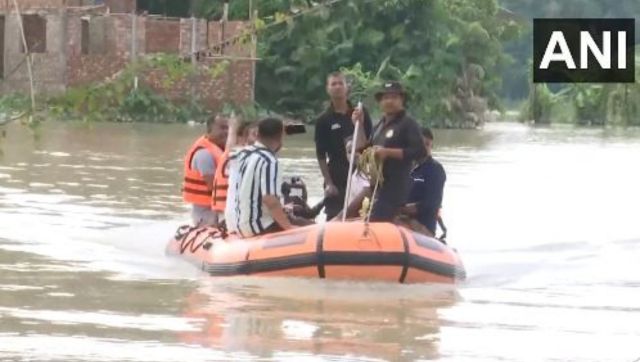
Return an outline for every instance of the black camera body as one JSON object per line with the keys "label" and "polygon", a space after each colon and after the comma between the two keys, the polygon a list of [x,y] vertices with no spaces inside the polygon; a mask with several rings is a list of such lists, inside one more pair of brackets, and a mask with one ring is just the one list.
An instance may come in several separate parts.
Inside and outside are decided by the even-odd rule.
{"label": "black camera body", "polygon": [[302,134],[306,133],[306,127],[304,124],[300,123],[297,123],[293,124],[286,124],[285,127],[285,134],[288,135]]}

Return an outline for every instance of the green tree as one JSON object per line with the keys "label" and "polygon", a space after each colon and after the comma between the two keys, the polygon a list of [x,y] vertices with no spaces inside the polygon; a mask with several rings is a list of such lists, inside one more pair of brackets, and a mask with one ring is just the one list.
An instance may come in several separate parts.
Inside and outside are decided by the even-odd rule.
{"label": "green tree", "polygon": [[263,59],[258,64],[256,91],[259,102],[278,111],[309,118],[320,110],[324,94],[325,75],[337,69],[358,67],[362,72],[374,74],[376,79],[402,80],[412,93],[411,105],[413,112],[427,123],[443,126],[474,126],[479,122],[467,120],[470,114],[478,114],[490,107],[498,107],[497,89],[501,86],[497,70],[508,62],[502,51],[501,43],[518,32],[514,22],[502,21],[497,17],[499,9],[495,0],[388,0],[386,1],[338,2],[330,6],[317,5],[319,9],[294,19],[290,16],[311,9],[302,4],[297,9],[285,8],[283,1],[266,2],[280,5],[270,8],[274,15],[266,21],[277,21],[278,14],[285,13],[290,15],[281,25],[272,27],[259,35],[259,56]]}

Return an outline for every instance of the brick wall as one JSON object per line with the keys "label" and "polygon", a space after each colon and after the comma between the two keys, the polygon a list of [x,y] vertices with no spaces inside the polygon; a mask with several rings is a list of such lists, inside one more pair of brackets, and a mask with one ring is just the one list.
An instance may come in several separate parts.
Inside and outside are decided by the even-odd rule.
{"label": "brick wall", "polygon": [[[244,103],[253,100],[253,74],[254,70],[253,61],[246,59],[237,59],[230,62],[226,71],[221,77],[221,83],[222,87],[225,91],[225,97],[220,96],[227,102]],[[230,39],[244,34],[247,24],[240,21],[232,21],[224,23],[209,22],[209,46],[220,45],[220,39]],[[252,44],[239,42],[220,48],[220,55],[223,55],[248,58],[252,55]]]}
{"label": "brick wall", "polygon": [[178,53],[180,48],[180,25],[181,27],[180,19],[173,20],[161,19],[154,19],[148,18],[145,25],[146,34],[145,38],[146,53],[156,53],[160,52],[165,53]]}
{"label": "brick wall", "polygon": [[5,18],[4,16],[0,16],[0,78],[4,78],[4,52],[5,46],[4,48],[5,28]]}
{"label": "brick wall", "polygon": [[136,8],[136,0],[105,0],[104,2],[110,9],[111,13],[129,13],[133,12]]}
{"label": "brick wall", "polygon": [[[35,11],[46,18],[46,52],[33,54],[33,70],[37,93],[58,93],[70,86],[84,85],[111,77],[125,67],[131,60],[133,18],[131,14],[106,14],[104,7],[90,11],[68,7],[66,11]],[[216,79],[212,79],[209,69],[221,60],[206,58],[200,60],[198,74],[190,79],[183,79],[166,88],[165,76],[159,70],[140,75],[142,84],[146,84],[163,93],[173,100],[186,100],[197,95],[210,109],[220,108],[225,102],[242,103],[252,100],[253,94],[253,62],[249,60],[231,60],[225,72]],[[137,52],[138,56],[157,51],[168,52],[178,52],[188,59],[191,51],[192,19],[162,20],[139,16],[135,18]],[[7,16],[5,20],[5,73],[16,68],[15,72],[0,83],[0,94],[17,91],[29,92],[29,80],[25,62],[20,65],[24,58],[16,17]],[[230,37],[242,31],[244,24],[240,22],[229,22],[225,24],[197,20],[196,48],[200,50],[218,42],[224,27],[224,37]],[[100,17],[104,23],[104,46],[104,52],[100,54],[82,54],[82,17],[94,18]],[[224,49],[226,55],[247,56],[251,55],[251,47],[237,45]],[[37,3],[41,5],[46,1],[23,1],[33,6]]]}
{"label": "brick wall", "polygon": [[[37,9],[47,9],[60,8],[64,6],[73,7],[88,6],[92,6],[96,4],[96,0],[17,0],[21,11]],[[111,13],[132,13],[136,8],[136,0],[104,0],[104,4],[109,7]],[[0,0],[0,12],[6,11],[7,7],[13,11],[13,1]]]}
{"label": "brick wall", "polygon": [[210,68],[216,65],[219,61],[208,60],[200,63],[198,73],[190,79],[183,79],[167,84],[167,78],[163,71],[155,70],[140,75],[141,83],[163,94],[173,101],[186,101],[194,97],[199,99],[208,109],[219,109],[227,102],[239,104],[251,102],[252,92],[252,66],[251,61],[240,61],[230,63],[223,75],[215,79],[211,77]]}
{"label": "brick wall", "polygon": [[[191,39],[193,23],[193,20],[189,18],[183,18],[180,22],[180,54],[186,57],[190,57],[191,53]],[[200,19],[196,19],[196,49],[198,50],[206,48],[207,42],[207,21]]]}
{"label": "brick wall", "polygon": [[[206,58],[200,60],[198,74],[189,79],[185,79],[174,82],[167,88],[166,83],[166,76],[160,71],[153,71],[141,76],[141,82],[162,93],[174,101],[185,101],[192,97],[198,97],[209,109],[218,109],[228,102],[240,104],[249,102],[253,100],[253,74],[254,70],[253,61],[248,59],[231,60],[222,75],[215,79],[211,78],[210,69],[223,61],[218,59]],[[218,43],[221,35],[228,38],[242,33],[245,28],[245,23],[238,21],[228,22],[224,24],[217,22],[207,22],[203,20],[197,20],[196,26],[197,30],[196,49],[202,49]],[[180,54],[188,59],[191,49],[192,19],[180,19]],[[225,54],[241,57],[249,57],[252,52],[251,43],[237,44],[224,49]]]}
{"label": "brick wall", "polygon": [[228,91],[230,92],[230,98],[233,102],[244,103],[252,101],[253,95],[253,62],[249,60],[238,60],[230,63],[228,72],[229,76],[232,80],[232,86],[228,87]]}
{"label": "brick wall", "polygon": [[[47,93],[58,92],[64,89],[64,71],[63,73],[65,59],[63,50],[64,38],[61,34],[65,19],[57,14],[50,14],[44,11],[43,17],[46,22],[46,43],[44,47],[44,52],[32,54],[32,70],[35,81],[35,88],[37,93]],[[4,91],[25,92],[29,91],[29,79],[27,65],[25,61],[19,23],[16,16],[5,16],[5,77],[3,81]]]}
{"label": "brick wall", "polygon": [[64,0],[64,4],[69,7],[75,7],[88,6],[95,5],[94,1],[88,0]]}
{"label": "brick wall", "polygon": [[[24,11],[33,9],[37,9],[58,8],[64,6],[64,0],[18,0],[18,4],[21,11]],[[7,4],[10,11],[14,11],[13,1],[0,0],[0,12],[7,11]]]}
{"label": "brick wall", "polygon": [[221,41],[221,28],[217,22],[208,22],[207,31],[207,48],[211,48],[215,45],[220,41]]}
{"label": "brick wall", "polygon": [[[234,44],[224,47],[224,53],[242,57],[249,57],[251,54],[251,47],[250,42],[248,37],[244,40],[249,41],[249,42],[245,43],[238,42]],[[232,37],[241,36],[245,33],[246,26],[244,22],[238,21],[231,21],[224,24],[225,30],[225,34],[224,38],[227,39]]]}
{"label": "brick wall", "polygon": [[129,53],[118,49],[118,43],[122,40],[116,32],[117,23],[122,20],[128,20],[130,25],[131,21],[129,16],[125,16],[126,19],[121,19],[115,16],[101,16],[104,26],[105,33],[104,46],[104,53],[100,54],[82,54],[81,49],[82,36],[81,27],[81,20],[80,16],[70,16],[67,25],[68,42],[67,45],[67,86],[74,86],[81,85],[103,80],[112,76],[123,68],[128,61]]}

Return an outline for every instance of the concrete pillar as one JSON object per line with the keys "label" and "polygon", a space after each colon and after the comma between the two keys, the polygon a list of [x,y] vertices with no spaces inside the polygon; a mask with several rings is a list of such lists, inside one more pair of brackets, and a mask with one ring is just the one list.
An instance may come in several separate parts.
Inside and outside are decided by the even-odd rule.
{"label": "concrete pillar", "polygon": [[68,14],[66,4],[61,8],[60,17],[61,15],[60,28],[61,40],[59,50],[60,62],[62,70],[61,77],[61,81],[64,89],[66,90],[68,83],[68,71],[67,66],[70,53],[68,42]]}
{"label": "concrete pillar", "polygon": [[190,46],[191,60],[192,64],[195,65],[197,60],[196,57],[197,46],[196,48],[197,40],[197,21],[196,19],[193,15],[191,18],[191,48]]}
{"label": "concrete pillar", "polygon": [[137,16],[134,11],[131,14],[132,27],[131,42],[131,61],[133,61],[136,59],[137,51]]}

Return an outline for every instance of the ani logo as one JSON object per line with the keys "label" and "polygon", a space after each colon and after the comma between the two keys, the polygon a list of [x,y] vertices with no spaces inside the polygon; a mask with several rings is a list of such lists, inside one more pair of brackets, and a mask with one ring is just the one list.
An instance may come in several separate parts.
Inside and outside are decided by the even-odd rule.
{"label": "ani logo", "polygon": [[558,82],[631,83],[635,82],[635,61],[634,57],[635,31],[635,19],[534,19],[534,30],[533,37],[534,43],[533,66],[534,82]]}

